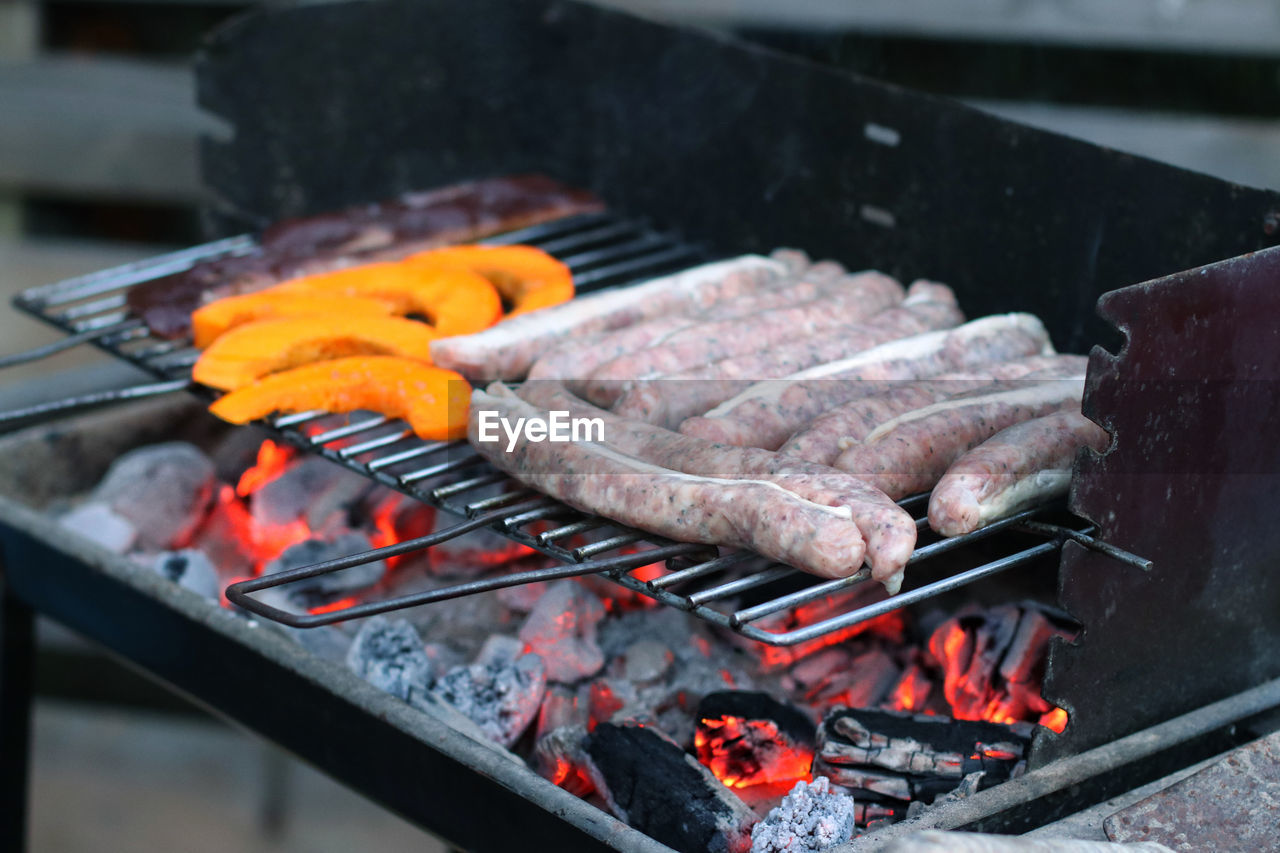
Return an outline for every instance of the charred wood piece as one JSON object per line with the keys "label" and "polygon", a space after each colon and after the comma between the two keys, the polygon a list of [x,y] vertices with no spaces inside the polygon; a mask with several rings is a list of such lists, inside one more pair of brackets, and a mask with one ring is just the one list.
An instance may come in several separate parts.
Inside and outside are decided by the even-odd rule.
{"label": "charred wood piece", "polygon": [[831,712],[818,728],[813,774],[829,777],[832,783],[855,794],[860,801],[881,802],[895,808],[911,802],[932,803],[938,796],[954,790],[971,774],[981,773],[980,789],[1005,781],[1020,771],[1031,733],[1030,725],[1015,726],[896,712],[845,708]]}
{"label": "charred wood piece", "polygon": [[743,853],[750,848],[750,832],[757,819],[755,814],[707,769],[652,727],[601,723],[587,738],[586,747],[592,779],[615,815],[656,840],[679,850],[718,853]]}

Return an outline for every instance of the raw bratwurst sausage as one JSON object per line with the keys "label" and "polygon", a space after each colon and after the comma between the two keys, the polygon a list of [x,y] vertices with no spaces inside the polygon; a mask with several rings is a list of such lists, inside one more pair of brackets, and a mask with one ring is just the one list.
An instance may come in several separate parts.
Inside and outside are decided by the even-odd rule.
{"label": "raw bratwurst sausage", "polygon": [[598,442],[535,442],[522,435],[508,453],[505,441],[479,441],[479,412],[492,411],[514,424],[518,418],[547,418],[549,413],[522,400],[504,386],[494,385],[495,394],[477,390],[472,395],[468,437],[475,448],[496,467],[524,483],[581,510],[677,540],[749,548],[768,557],[824,577],[842,577],[854,572],[862,561],[864,545],[859,529],[851,522],[848,510],[810,502],[772,483],[747,479],[717,479],[690,475],[653,465]]}
{"label": "raw bratwurst sausage", "polygon": [[1110,442],[1107,432],[1074,408],[1020,423],[1003,430],[963,455],[950,467],[935,487],[929,502],[928,517],[930,526],[942,535],[953,536],[964,534],[1066,493],[1070,483],[1071,467],[1080,448],[1087,447],[1101,453]]}

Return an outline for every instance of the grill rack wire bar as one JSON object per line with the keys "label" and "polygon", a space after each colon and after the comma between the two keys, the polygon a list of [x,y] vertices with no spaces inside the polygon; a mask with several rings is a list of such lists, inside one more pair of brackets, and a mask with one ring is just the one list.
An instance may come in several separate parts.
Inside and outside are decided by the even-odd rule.
{"label": "grill rack wire bar", "polygon": [[[326,458],[374,482],[458,516],[461,522],[432,534],[338,559],[229,585],[227,599],[254,614],[296,628],[316,627],[538,581],[599,574],[630,590],[766,645],[791,646],[855,626],[891,611],[1027,563],[1056,551],[1069,539],[1142,568],[1150,563],[1093,538],[1083,522],[1073,528],[1036,520],[1034,509],[975,533],[920,546],[911,563],[962,550],[969,543],[1015,530],[1041,541],[1007,555],[882,600],[849,609],[809,625],[792,626],[787,620],[801,606],[868,587],[869,571],[864,568],[846,578],[829,580],[813,577],[748,552],[720,552],[712,546],[675,542],[587,515],[523,487],[493,469],[464,442],[428,442],[416,437],[402,421],[371,414],[336,415],[312,411],[279,416],[259,424],[276,438]],[[255,244],[244,235],[23,292],[13,299],[15,306],[69,335],[50,352],[87,342],[162,379],[146,388],[203,390],[188,381],[195,353],[188,341],[157,340],[127,309],[127,288],[204,261],[247,252]],[[287,612],[253,597],[253,593],[424,549],[486,526],[559,564],[502,574],[321,613]],[[630,283],[713,258],[707,251],[650,227],[647,222],[602,213],[566,218],[479,241],[491,245],[530,243],[581,265],[572,267],[580,290]],[[796,582],[808,583],[747,607],[737,604],[738,594]],[[914,514],[923,530],[926,494],[898,502]],[[641,580],[632,571],[662,563],[667,573]],[[55,410],[70,408],[75,399],[56,402]],[[675,587],[711,585],[675,593]],[[12,363],[36,357],[18,354]]]}

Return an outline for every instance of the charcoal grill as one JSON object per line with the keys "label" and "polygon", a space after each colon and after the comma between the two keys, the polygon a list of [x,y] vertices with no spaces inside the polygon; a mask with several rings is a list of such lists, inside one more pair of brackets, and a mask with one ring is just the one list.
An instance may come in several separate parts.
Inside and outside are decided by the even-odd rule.
{"label": "charcoal grill", "polygon": [[[1053,647],[1044,695],[1072,713],[1064,735],[1038,734],[1030,761],[1050,773],[1055,761],[1278,677],[1280,531],[1262,513],[1280,470],[1280,442],[1255,420],[1268,395],[1231,394],[1254,380],[1275,381],[1278,252],[1266,251],[1280,231],[1280,198],[991,118],[964,107],[792,60],[718,36],[680,31],[571,2],[387,2],[326,4],[248,16],[214,35],[197,69],[202,102],[236,128],[230,141],[206,144],[203,168],[216,198],[214,218],[229,234],[275,220],[488,174],[539,171],[597,192],[611,207],[703,241],[706,258],[792,245],[898,276],[945,278],[972,315],[1021,309],[1041,315],[1064,351],[1128,337],[1118,355],[1094,351],[1085,406],[1116,438],[1107,455],[1078,464],[1071,507],[1083,521],[1037,532],[1049,566],[1061,543],[1060,599],[1084,628],[1078,645]],[[171,644],[203,633],[138,597],[124,575],[95,576],[88,555],[53,547],[56,534],[25,515],[9,513],[5,519],[8,598],[5,677],[21,683],[22,606],[46,609],[208,702],[254,724],[400,811],[477,847],[493,839],[383,786],[366,760],[288,727],[234,693],[270,681],[270,668],[231,674],[209,657],[213,675],[195,675],[141,644],[138,616],[159,618]],[[378,481],[417,474],[413,492],[446,488],[424,496],[468,518],[455,531],[510,521],[510,535],[565,562],[566,573],[595,569],[626,585],[633,560],[679,559],[677,572],[639,590],[751,635],[757,620],[717,609],[724,563],[701,562],[701,549],[645,538],[645,554],[607,554],[633,532],[599,527],[579,554],[521,531],[532,522],[593,525],[517,489],[493,498],[467,499],[487,477],[448,448],[394,437],[401,427],[377,419],[336,422],[308,413],[274,423],[281,435],[349,466],[382,460]],[[82,309],[102,326],[66,330],[101,345],[148,352],[140,330],[108,303]],[[133,281],[181,268],[210,250],[206,247],[126,269]],[[281,707],[299,709],[295,689],[330,710],[322,691],[300,685],[261,687]],[[1149,434],[1142,418],[1192,405],[1190,425]],[[176,349],[152,354],[171,360],[162,381],[184,384],[190,356]],[[739,579],[747,591],[782,578],[759,568]],[[1107,323],[1092,311],[1100,294],[1159,276],[1168,277],[1107,295]],[[606,818],[589,837],[625,846]],[[1105,543],[1155,560],[1145,572]],[[232,238],[212,251],[244,251],[247,238]],[[561,803],[530,793],[538,812]],[[475,49],[486,38],[502,40],[500,52]],[[235,591],[249,607],[252,585]],[[213,644],[243,663],[250,656]]]}

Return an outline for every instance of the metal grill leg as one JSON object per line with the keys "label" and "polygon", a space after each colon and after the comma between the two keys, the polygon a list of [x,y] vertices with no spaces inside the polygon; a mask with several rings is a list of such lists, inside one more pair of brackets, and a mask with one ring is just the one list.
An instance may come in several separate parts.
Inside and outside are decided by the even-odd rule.
{"label": "metal grill leg", "polygon": [[0,849],[18,851],[26,850],[28,780],[34,649],[34,619],[32,610],[9,592],[0,566],[0,805]]}

